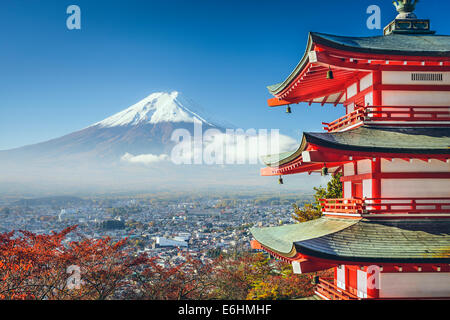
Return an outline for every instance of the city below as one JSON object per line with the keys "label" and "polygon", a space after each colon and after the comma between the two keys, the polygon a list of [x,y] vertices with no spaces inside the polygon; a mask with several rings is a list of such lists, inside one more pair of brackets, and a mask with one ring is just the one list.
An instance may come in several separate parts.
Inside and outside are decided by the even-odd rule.
{"label": "city below", "polygon": [[60,231],[67,227],[77,225],[76,231],[68,234],[66,240],[68,242],[89,238],[95,239],[109,237],[114,241],[127,238],[130,249],[136,254],[140,253],[176,261],[186,258],[180,251],[187,251],[189,255],[201,259],[217,257],[221,253],[249,251],[251,236],[248,229],[253,226],[274,226],[294,222],[291,215],[293,203],[300,205],[312,200],[310,195],[283,194],[279,196],[231,196],[227,198],[216,196],[200,196],[166,197],[147,195],[135,197],[112,197],[85,199],[69,196],[60,196],[20,200],[0,205],[0,217],[2,221],[0,233],[16,230],[25,230],[38,234],[49,234],[53,231]]}

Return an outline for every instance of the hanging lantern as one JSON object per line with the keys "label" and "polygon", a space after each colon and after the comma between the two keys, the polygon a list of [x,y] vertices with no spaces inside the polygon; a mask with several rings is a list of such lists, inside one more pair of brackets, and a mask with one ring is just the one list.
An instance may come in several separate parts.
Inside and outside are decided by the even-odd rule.
{"label": "hanging lantern", "polygon": [[325,166],[324,166],[321,171],[321,175],[323,176],[327,176],[328,174],[328,168]]}
{"label": "hanging lantern", "polygon": [[291,112],[291,108],[289,104],[286,108],[286,113],[290,114]]}
{"label": "hanging lantern", "polygon": [[283,184],[284,183],[282,178],[280,175],[278,181],[279,184]]}
{"label": "hanging lantern", "polygon": [[329,79],[334,79],[333,70],[332,72],[330,65],[329,67],[329,71],[328,69],[326,78]]}

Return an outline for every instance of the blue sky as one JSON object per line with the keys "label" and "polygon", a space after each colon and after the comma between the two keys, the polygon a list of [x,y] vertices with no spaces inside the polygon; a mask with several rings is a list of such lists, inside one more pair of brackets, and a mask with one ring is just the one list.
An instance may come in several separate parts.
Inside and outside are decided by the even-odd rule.
{"label": "blue sky", "polygon": [[[126,1],[102,0],[41,1],[1,0],[0,5],[0,150],[48,140],[85,127],[123,109],[156,91],[178,90],[193,100],[215,118],[229,122],[243,128],[281,128],[282,132],[298,138],[301,131],[321,130],[321,121],[330,121],[342,115],[342,107],[314,105],[308,108],[304,105],[294,106],[292,115],[286,115],[283,108],[269,109],[265,103],[269,96],[265,86],[284,80],[303,55],[309,30],[344,35],[365,36],[380,35],[382,30],[369,30],[366,26],[366,8],[374,3],[382,8],[382,27],[393,19],[396,13],[390,0],[321,1],[211,0],[130,0]],[[419,2],[416,12],[419,17],[432,19],[432,29],[441,34],[450,34],[448,19],[450,3],[446,1],[426,0]],[[66,26],[66,7],[75,3],[81,8],[82,30],[68,30]]]}

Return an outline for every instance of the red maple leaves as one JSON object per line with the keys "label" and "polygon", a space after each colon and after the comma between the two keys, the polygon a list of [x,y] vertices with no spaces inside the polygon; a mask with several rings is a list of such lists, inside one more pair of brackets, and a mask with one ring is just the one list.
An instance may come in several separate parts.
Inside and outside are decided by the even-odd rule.
{"label": "red maple leaves", "polygon": [[[108,238],[98,240],[92,239],[86,239],[80,242],[72,242],[67,245],[62,244],[66,235],[74,230],[76,226],[65,228],[62,232],[46,235],[39,235],[26,231],[12,232],[0,235],[0,299],[106,299],[122,285],[126,275],[130,272],[133,260],[123,248],[126,240],[114,243]],[[70,266],[78,266],[83,285],[78,289],[71,288],[68,281],[71,275],[67,272]]]}
{"label": "red maple leaves", "polygon": [[312,289],[309,276],[292,274],[291,267],[278,261],[270,260],[260,254],[246,254],[208,259],[200,259],[189,254],[180,252],[178,257],[167,259],[134,254],[127,245],[127,239],[115,242],[109,238],[99,239],[85,239],[66,243],[66,235],[75,230],[76,226],[48,235],[39,235],[26,231],[11,232],[0,234],[0,299],[39,299],[43,300],[62,299],[150,299],[168,300],[189,299],[281,299],[311,295]]}

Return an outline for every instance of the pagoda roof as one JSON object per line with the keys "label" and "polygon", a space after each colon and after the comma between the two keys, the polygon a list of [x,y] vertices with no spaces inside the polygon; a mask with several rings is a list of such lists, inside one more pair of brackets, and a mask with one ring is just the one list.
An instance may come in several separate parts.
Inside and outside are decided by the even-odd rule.
{"label": "pagoda roof", "polygon": [[320,146],[333,149],[361,152],[368,152],[372,154],[380,153],[399,154],[409,154],[446,155],[450,155],[450,128],[446,127],[428,127],[420,128],[416,127],[404,128],[400,128],[378,127],[365,125],[351,130],[340,132],[305,132],[300,145],[296,150],[275,155],[266,156],[262,158],[263,162],[270,167],[276,167],[284,165],[293,161],[301,156],[303,151],[306,151],[310,145]]}
{"label": "pagoda roof", "polygon": [[276,227],[256,228],[251,228],[250,230],[256,240],[263,245],[283,255],[289,256],[294,251],[293,243],[308,240],[315,238],[324,236],[328,234],[334,233],[344,229],[358,222],[357,220],[332,218],[328,217],[322,217],[322,218],[309,221],[302,223],[293,224]]}
{"label": "pagoda roof", "polygon": [[349,51],[368,53],[396,55],[421,56],[442,56],[446,57],[450,56],[450,36],[444,35],[420,35],[391,34],[382,36],[362,37],[351,37],[334,35],[322,33],[310,33],[313,40],[317,43],[334,48]]}
{"label": "pagoda roof", "polygon": [[270,228],[251,229],[253,236],[263,247],[276,252],[282,256],[293,257],[299,254],[326,260],[361,262],[388,263],[435,263],[439,262],[450,263],[450,220],[442,219],[430,221],[425,219],[374,220],[364,219],[358,220],[323,217],[319,219],[297,224]]}
{"label": "pagoda roof", "polygon": [[[290,75],[282,82],[267,87],[270,93],[277,96],[292,84],[310,64],[310,60],[309,53],[314,50],[316,46],[334,49],[343,52],[358,54],[372,55],[374,59],[382,57],[386,58],[394,56],[403,61],[407,57],[423,57],[446,58],[450,57],[450,36],[444,35],[403,34],[391,34],[382,36],[364,37],[351,37],[334,35],[314,32],[309,32],[307,47],[304,55]],[[331,102],[339,103],[339,95]],[[331,101],[329,98],[327,102]]]}
{"label": "pagoda roof", "polygon": [[351,130],[342,132],[324,133],[304,133],[305,138],[308,142],[339,149],[359,151],[394,153],[450,154],[450,128],[437,128],[433,127],[417,128],[400,128],[396,127],[392,128],[385,128],[366,126],[362,126]]}

